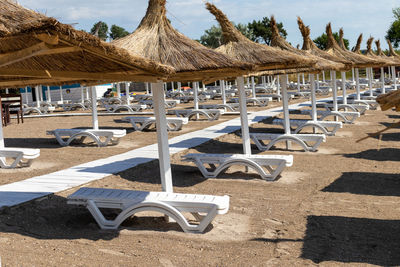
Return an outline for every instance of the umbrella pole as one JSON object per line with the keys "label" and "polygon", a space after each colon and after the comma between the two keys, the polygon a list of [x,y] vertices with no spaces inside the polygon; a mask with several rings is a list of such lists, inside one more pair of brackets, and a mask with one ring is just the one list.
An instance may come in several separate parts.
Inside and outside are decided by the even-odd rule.
{"label": "umbrella pole", "polygon": [[[0,149],[5,147],[4,141],[3,130],[3,123],[0,123]],[[1,118],[3,116],[1,107],[0,109],[0,114]]]}
{"label": "umbrella pole", "polygon": [[126,97],[127,105],[130,105],[130,84],[127,82],[125,82],[125,87]]}
{"label": "umbrella pole", "polygon": [[39,108],[40,108],[40,99],[39,90],[39,86],[35,86],[36,100],[36,107]]}
{"label": "umbrella pole", "polygon": [[397,90],[397,84],[396,77],[395,66],[390,67],[392,68],[392,75],[394,87],[394,90]]}
{"label": "umbrella pole", "polygon": [[341,74],[343,95],[343,104],[347,104],[347,98],[346,83],[346,72],[342,71]]}
{"label": "umbrella pole", "polygon": [[360,94],[360,90],[359,75],[359,69],[357,68],[355,68],[356,84],[356,90],[357,100],[361,100]]}
{"label": "umbrella pole", "polygon": [[98,130],[99,128],[98,116],[97,111],[97,91],[95,86],[91,86],[91,94],[92,112],[92,118],[93,130]]}
{"label": "umbrella pole", "polygon": [[25,93],[25,103],[28,104],[28,87],[25,87],[24,91]]}
{"label": "umbrella pole", "polygon": [[221,80],[221,87],[222,101],[225,106],[226,103],[226,98],[225,85],[225,81],[223,80]]}
{"label": "umbrella pole", "polygon": [[197,83],[195,82],[193,82],[194,99],[194,109],[197,109],[195,110],[199,109],[198,98],[198,90]]}
{"label": "umbrella pole", "polygon": [[244,85],[244,78],[242,77],[238,77],[237,80],[238,85],[239,101],[240,116],[241,122],[241,128],[243,144],[243,153],[247,155],[251,155],[251,148],[249,132],[248,119],[247,111],[246,96]]}
{"label": "umbrella pole", "polygon": [[352,82],[356,81],[355,80],[355,70],[356,69],[352,68]]}
{"label": "umbrella pole", "polygon": [[336,75],[336,71],[331,71],[333,86],[333,101],[334,111],[336,112],[338,111],[337,98],[337,88]]}
{"label": "umbrella pole", "polygon": [[81,96],[81,102],[83,105],[84,101],[84,95],[83,86],[80,86]]}
{"label": "umbrella pole", "polygon": [[171,82],[171,88],[172,92],[175,91],[174,84],[174,82]]}
{"label": "umbrella pole", "polygon": [[323,82],[325,83],[326,82],[325,71],[323,71],[322,74]]}
{"label": "umbrella pole", "polygon": [[120,83],[117,83],[117,98],[120,98],[121,96],[121,90]]}
{"label": "umbrella pole", "polygon": [[165,192],[173,192],[172,176],[170,160],[169,148],[168,139],[167,124],[165,106],[165,97],[163,89],[163,82],[152,83],[153,95],[154,111],[156,119],[157,138],[159,158],[160,172],[162,190]]}
{"label": "umbrella pole", "polygon": [[277,75],[277,94],[280,95],[281,94],[280,85],[280,77],[281,76]]}
{"label": "umbrella pole", "polygon": [[255,79],[253,75],[251,78],[251,80],[252,94],[254,98],[256,97],[255,84]]}
{"label": "umbrella pole", "polygon": [[[282,88],[282,99],[283,103],[284,119],[284,126],[286,136],[291,134],[290,127],[290,122],[288,104],[287,85],[287,75],[284,75],[280,76]],[[291,149],[291,143],[290,141],[286,141],[286,147],[287,149]]]}
{"label": "umbrella pole", "polygon": [[145,86],[146,93],[148,96],[149,92],[149,86],[147,82],[146,81]]}
{"label": "umbrella pole", "polygon": [[369,68],[367,68],[368,78],[368,82],[370,91],[370,95],[371,97],[373,96],[372,85],[372,79],[371,70],[370,72]]}
{"label": "umbrella pole", "polygon": [[47,86],[47,91],[48,97],[47,102],[51,102],[51,93],[50,86]]}
{"label": "umbrella pole", "polygon": [[305,75],[306,74],[302,73],[302,84],[305,85]]}
{"label": "umbrella pole", "polygon": [[177,84],[178,88],[178,92],[181,92],[182,89],[181,82],[178,82],[178,86]]}
{"label": "umbrella pole", "polygon": [[300,88],[300,75],[298,72],[297,77],[297,91],[300,92],[301,91]]}
{"label": "umbrella pole", "polygon": [[62,104],[63,102],[63,97],[62,86],[59,86],[60,100]]}
{"label": "umbrella pole", "polygon": [[[319,88],[320,85],[319,84],[319,74],[316,74],[316,85],[318,90]],[[312,80],[310,76],[310,81],[312,84]],[[314,81],[315,83],[315,80]]]}
{"label": "umbrella pole", "polygon": [[314,74],[311,74],[311,94],[312,112],[312,121],[316,122],[317,120],[317,115],[316,100],[315,83],[314,79]]}
{"label": "umbrella pole", "polygon": [[384,69],[385,68],[381,67],[381,78],[382,88],[381,93],[383,94],[387,93],[385,91],[385,80],[384,73]]}

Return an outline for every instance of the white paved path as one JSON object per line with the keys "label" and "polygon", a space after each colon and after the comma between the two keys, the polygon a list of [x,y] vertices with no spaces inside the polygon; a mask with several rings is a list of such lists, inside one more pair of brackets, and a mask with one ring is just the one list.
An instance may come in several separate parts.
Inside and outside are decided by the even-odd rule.
{"label": "white paved path", "polygon": [[[32,200],[43,197],[47,195],[65,190],[88,183],[131,168],[158,158],[157,144],[147,146],[107,158],[86,163],[71,168],[9,184],[0,186],[0,207],[17,205]],[[210,140],[235,131],[240,129],[240,117],[208,128],[178,136],[169,140],[171,154],[177,153],[189,148],[197,146]],[[249,114],[249,124],[254,124],[268,117],[275,116],[282,111],[282,107],[256,112]],[[297,109],[302,105],[310,102],[295,104],[289,106],[290,109]]]}

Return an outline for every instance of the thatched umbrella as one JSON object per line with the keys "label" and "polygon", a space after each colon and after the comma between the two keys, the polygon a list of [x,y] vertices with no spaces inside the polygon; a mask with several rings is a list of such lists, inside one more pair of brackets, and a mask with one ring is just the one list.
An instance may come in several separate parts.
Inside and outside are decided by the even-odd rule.
{"label": "thatched umbrella", "polygon": [[[315,78],[314,73],[318,73],[322,71],[328,70],[333,71],[347,70],[348,68],[345,64],[326,59],[322,57],[314,55],[310,50],[301,50],[297,49],[292,46],[279,34],[279,30],[277,26],[275,18],[272,16],[270,20],[272,24],[270,24],[272,32],[271,46],[276,47],[284,51],[288,51],[296,54],[314,59],[317,63],[314,67],[307,69],[299,69],[298,72],[306,72],[311,73],[311,91],[312,113],[312,121],[315,122],[317,121],[316,96],[315,93],[315,84],[314,82]],[[309,37],[309,28],[307,37]],[[299,75],[298,77],[298,83],[299,81]],[[295,69],[293,72],[295,73]]]}
{"label": "thatched umbrella", "polygon": [[[389,57],[396,60],[397,62],[400,58],[400,55],[397,54],[393,48],[393,47],[389,39],[386,39],[389,47]],[[394,85],[394,89],[397,90],[397,86],[396,81],[397,83],[396,76],[396,70],[395,66],[392,66],[392,73]]]}
{"label": "thatched umbrella", "polygon": [[[316,63],[315,59],[311,59],[300,55],[285,51],[262,44],[256,43],[245,37],[230,21],[225,14],[214,5],[210,3],[206,3],[207,8],[215,17],[221,26],[223,37],[223,44],[215,50],[217,51],[244,62],[248,62],[254,64],[256,67],[255,73],[259,72],[277,70],[289,70],[294,68],[309,67],[313,67]],[[290,134],[290,127],[288,114],[285,114],[285,132]],[[285,92],[282,92],[284,111],[287,107],[287,96]],[[287,79],[283,76],[282,83],[282,89],[285,91]],[[255,97],[254,86],[254,79],[252,79],[254,97]]]}
{"label": "thatched umbrella", "polygon": [[[149,3],[146,14],[138,27],[132,34],[112,42],[115,46],[123,48],[134,54],[174,67],[177,72],[169,77],[167,81],[199,81],[208,82],[226,78],[240,76],[248,73],[254,67],[250,64],[237,61],[225,55],[208,48],[178,32],[177,30],[173,28],[166,16],[166,0],[149,0]],[[172,178],[170,163],[168,141],[168,135],[166,127],[166,123],[164,101],[164,93],[162,89],[162,84],[153,84],[153,95],[155,106],[156,121],[159,144],[159,155],[162,181],[168,180],[168,184],[163,184],[163,190],[168,191],[172,191]],[[244,93],[244,84],[243,77],[239,83],[239,91]]]}
{"label": "thatched umbrella", "polygon": [[[172,67],[161,65],[153,61],[133,55],[122,49],[114,47],[87,33],[75,30],[71,26],[63,24],[54,19],[25,8],[11,1],[3,0],[0,5],[0,87],[16,87],[28,85],[49,84],[69,84],[73,83],[96,84],[113,81],[136,80],[149,80],[154,81],[165,78],[175,71]],[[96,106],[96,101],[93,101],[93,128],[98,129]],[[0,146],[4,146],[2,129],[0,125]],[[92,88],[92,97],[96,97],[96,90]]]}

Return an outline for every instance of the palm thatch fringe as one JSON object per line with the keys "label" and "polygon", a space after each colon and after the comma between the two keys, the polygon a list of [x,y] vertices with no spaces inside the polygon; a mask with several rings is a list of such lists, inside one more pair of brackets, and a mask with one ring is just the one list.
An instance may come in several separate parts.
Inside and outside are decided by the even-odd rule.
{"label": "palm thatch fringe", "polygon": [[315,43],[314,43],[310,37],[310,28],[304,24],[300,17],[299,16],[297,20],[299,28],[303,38],[303,43],[302,50],[306,51],[311,54],[325,59],[331,61],[340,63],[345,65],[346,69],[346,70],[350,69],[353,64],[351,61],[347,60],[342,57],[339,57],[328,53],[318,48]]}
{"label": "palm thatch fringe", "polygon": [[317,62],[315,67],[311,68],[307,71],[305,69],[299,70],[300,72],[315,72],[317,73],[324,70],[334,70],[338,71],[346,69],[346,67],[344,64],[325,59],[321,57],[314,55],[308,51],[304,50],[300,50],[295,48],[288,43],[280,34],[274,16],[271,16],[270,20],[270,24],[272,35],[271,42],[271,46],[281,49],[284,51],[288,51],[298,55],[310,58]]}
{"label": "palm thatch fringe", "polygon": [[213,77],[218,77],[219,73],[224,73],[231,72],[232,76],[244,75],[254,68],[251,64],[237,61],[225,55],[208,48],[178,32],[177,30],[173,28],[166,16],[166,0],[149,0],[149,3],[146,14],[138,27],[132,34],[112,42],[112,44],[118,47],[123,48],[134,54],[174,67],[177,71],[176,75],[171,76],[169,80],[183,81],[192,80],[200,80],[205,79],[207,75],[213,75]]}
{"label": "palm thatch fringe", "polygon": [[214,4],[206,3],[207,8],[215,17],[222,29],[223,37],[223,44],[215,50],[238,60],[256,65],[256,72],[267,70],[276,70],[300,68],[305,68],[314,66],[316,62],[312,59],[289,52],[283,52],[280,50],[266,45],[253,42],[240,33],[233,25],[222,11],[218,9]]}
{"label": "palm thatch fringe", "polygon": [[391,56],[387,56],[382,50],[380,44],[380,40],[375,41],[375,42],[377,49],[377,55],[385,59],[389,59],[396,63],[391,66],[396,66],[400,65],[400,57]]}
{"label": "palm thatch fringe", "polygon": [[372,48],[372,44],[374,39],[375,38],[371,37],[367,40],[367,50],[365,55],[371,58],[376,58],[384,61],[387,64],[384,66],[393,66],[397,64],[394,60],[389,59],[388,57],[384,58],[380,56],[379,56],[373,52]]}

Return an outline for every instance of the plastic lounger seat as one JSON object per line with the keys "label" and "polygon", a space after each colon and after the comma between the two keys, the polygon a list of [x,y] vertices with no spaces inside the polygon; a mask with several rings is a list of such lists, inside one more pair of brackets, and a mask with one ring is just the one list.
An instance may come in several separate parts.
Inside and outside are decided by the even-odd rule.
{"label": "plastic lounger seat", "polygon": [[[326,136],[323,134],[280,134],[258,133],[250,133],[250,137],[254,142],[260,151],[265,151],[270,149],[277,143],[284,141],[290,141],[294,142],[298,144],[306,151],[310,151],[315,152],[318,148],[321,143],[326,141]],[[264,143],[264,140],[269,140],[269,143],[267,144]]]}
{"label": "plastic lounger seat", "polygon": [[[290,126],[294,128],[295,127],[296,127],[294,133],[297,134],[302,130],[305,128],[310,127],[314,128],[316,131],[317,129],[321,130],[323,134],[330,136],[334,136],[338,130],[342,128],[343,126],[342,122],[330,121],[317,121],[309,120],[295,119],[291,119],[290,122]],[[284,125],[284,120],[282,119],[274,119],[272,124],[279,125]]]}
{"label": "plastic lounger seat", "polygon": [[29,115],[33,113],[38,113],[40,115],[44,114],[43,113],[41,109],[36,107],[24,107],[23,110],[23,114],[25,115]]}
{"label": "plastic lounger seat", "polygon": [[[180,100],[165,100],[165,108],[167,108],[167,109],[176,107],[179,103],[180,105]],[[148,106],[151,108],[153,108],[153,100],[141,100],[140,103]]]}
{"label": "plastic lounger seat", "polygon": [[[124,220],[139,212],[146,211],[157,211],[170,217],[178,223],[184,232],[191,233],[202,233],[206,228],[210,224],[217,214],[224,214],[228,212],[229,206],[229,196],[220,196],[158,192],[150,192],[112,189],[92,188],[81,188],[68,197],[67,203],[86,206],[98,224],[102,229],[117,229]],[[113,220],[106,219],[101,212],[99,208],[120,209],[121,213]],[[200,224],[192,224],[183,216],[182,212],[190,212]],[[204,216],[199,214],[206,214]]]}
{"label": "plastic lounger seat", "polygon": [[[126,117],[121,120],[125,122],[130,122],[135,130],[138,131],[142,131],[146,129],[148,129],[154,124],[155,126],[156,121],[156,117]],[[188,118],[171,118],[167,117],[167,129],[170,131],[178,131],[182,129],[183,124],[187,124],[188,122]]]}
{"label": "plastic lounger seat", "polygon": [[[337,117],[342,119],[344,123],[350,124],[354,123],[355,120],[360,117],[360,113],[356,112],[336,111],[338,112],[333,111],[321,110],[317,110],[317,116],[320,116],[318,120],[321,121],[329,117]],[[312,112],[312,110],[300,110],[301,114],[306,114],[310,116],[311,116]]]}
{"label": "plastic lounger seat", "polygon": [[137,104],[127,105],[120,104],[116,105],[105,105],[107,112],[114,113],[118,113],[122,111],[127,111],[131,113],[140,111],[147,108],[147,106],[142,104]]}
{"label": "plastic lounger seat", "polygon": [[[233,165],[243,165],[254,169],[264,180],[271,181],[275,180],[285,167],[290,167],[293,163],[293,156],[289,155],[288,156],[274,155],[255,155],[233,154],[188,154],[182,157],[183,161],[194,162],[205,178],[215,178],[223,171]],[[205,168],[207,164],[209,168]]]}
{"label": "plastic lounger seat", "polygon": [[[367,109],[369,109],[369,106],[367,105],[355,104],[338,104],[337,107],[338,107],[338,111],[344,111],[357,112],[361,114],[361,115],[364,114]],[[324,108],[328,111],[332,111],[334,107],[335,106],[331,103],[318,103],[317,106],[319,108]]]}
{"label": "plastic lounger seat", "polygon": [[372,110],[376,110],[378,108],[379,104],[374,100],[371,100],[365,99],[363,100],[349,100],[349,103],[352,103],[365,105],[369,106],[369,109]]}
{"label": "plastic lounger seat", "polygon": [[172,110],[172,112],[174,112],[177,117],[184,117],[189,119],[189,120],[197,116],[198,115],[205,117],[208,121],[211,121],[218,120],[221,114],[221,110],[215,109],[186,109],[184,110]]}
{"label": "plastic lounger seat", "polygon": [[[55,130],[47,131],[47,135],[54,135],[57,140],[61,146],[67,146],[71,144],[74,140],[82,143],[88,137],[92,139],[99,147],[104,147],[109,144],[113,145],[117,145],[122,137],[126,136],[126,130],[121,130],[101,129],[97,130],[91,129],[57,129]],[[63,137],[68,137],[65,141]]]}
{"label": "plastic lounger seat", "polygon": [[87,109],[85,105],[83,104],[85,103],[67,103],[65,104],[59,104],[61,105],[58,105],[62,107],[64,111],[68,111],[80,109],[85,110]]}
{"label": "plastic lounger seat", "polygon": [[[29,167],[34,159],[40,156],[40,150],[38,149],[16,148],[10,147],[6,147],[8,148],[0,148],[0,167],[9,169],[19,167]],[[7,158],[11,158],[12,160],[11,164],[7,163]]]}
{"label": "plastic lounger seat", "polygon": [[[272,99],[269,97],[255,97],[250,98],[247,98],[246,101],[247,104],[251,104],[255,106],[256,105],[262,107],[267,106],[269,102]],[[232,101],[238,104],[239,100],[238,98],[232,98],[231,101]]]}
{"label": "plastic lounger seat", "polygon": [[239,109],[239,104],[237,103],[234,103],[230,104],[217,104],[201,105],[200,108],[203,109],[224,109],[228,110],[232,112],[237,112]]}

